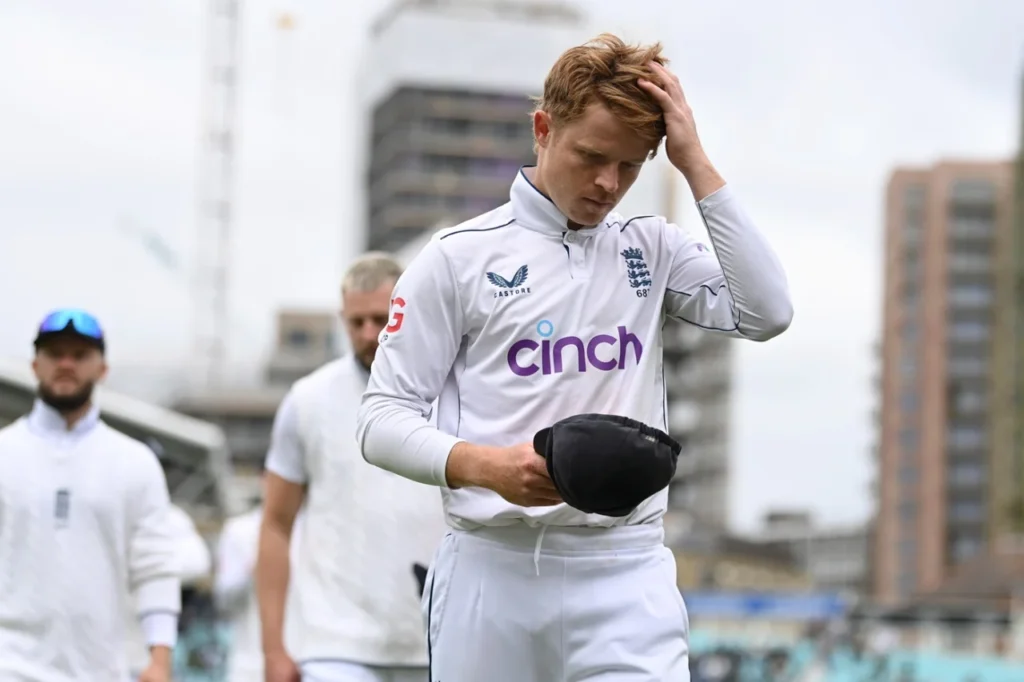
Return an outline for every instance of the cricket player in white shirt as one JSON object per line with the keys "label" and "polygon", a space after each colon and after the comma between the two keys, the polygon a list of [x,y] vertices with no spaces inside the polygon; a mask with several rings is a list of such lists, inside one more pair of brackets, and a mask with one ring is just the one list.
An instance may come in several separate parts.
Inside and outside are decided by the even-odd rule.
{"label": "cricket player in white shirt", "polygon": [[[549,72],[533,118],[538,164],[522,170],[513,183],[508,204],[437,235],[409,266],[393,292],[391,321],[383,334],[359,415],[357,433],[366,460],[415,481],[440,486],[451,530],[434,556],[424,600],[431,656],[431,682],[678,682],[688,680],[688,620],[662,526],[668,493],[663,489],[622,518],[587,514],[564,504],[532,442],[537,432],[578,413],[617,414],[666,431],[666,401],[662,361],[662,328],[667,317],[739,339],[766,342],[789,327],[792,310],[785,273],[768,243],[703,150],[678,78],[666,68],[660,45],[632,46],[608,34],[564,53]],[[664,140],[664,153],[688,183],[710,235],[710,246],[692,232],[656,216],[621,216],[612,211]],[[435,398],[437,429],[427,421]]]}
{"label": "cricket player in white shirt", "polygon": [[0,680],[7,682],[127,682],[129,671],[125,615],[133,599],[149,651],[148,662],[138,679],[142,682],[169,682],[180,602],[176,538],[168,521],[169,497],[163,470],[150,448],[106,426],[92,398],[94,386],[106,376],[105,341],[101,327],[93,315],[77,310],[58,310],[44,318],[36,338],[33,366],[38,382],[38,397],[30,414],[0,431]]}
{"label": "cricket player in white shirt", "polygon": [[[264,672],[259,609],[255,587],[255,572],[263,513],[261,501],[254,508],[227,521],[221,531],[217,549],[217,566],[214,587],[214,594],[218,608],[228,616],[231,624],[231,642],[229,646],[226,678],[226,682],[252,682],[264,679]],[[298,547],[302,515],[300,511],[290,541],[290,551],[293,561]],[[292,633],[286,616],[284,630],[286,649],[291,652],[294,648],[289,637]],[[286,614],[290,610],[286,602]]]}
{"label": "cricket player in white shirt", "polygon": [[[401,272],[399,264],[384,254],[369,253],[356,261],[346,273],[342,286],[342,316],[353,351],[297,382],[283,400],[276,417],[266,465],[264,508],[257,572],[266,682],[294,682],[301,678],[306,682],[426,682],[428,656],[420,600],[428,563],[446,530],[438,488],[417,483],[364,462],[355,438],[356,414],[374,361],[379,334],[388,321],[390,294]],[[302,538],[294,564],[294,576],[289,575],[289,537],[302,503]],[[295,607],[288,622],[295,650],[289,654],[283,637],[286,595]]]}

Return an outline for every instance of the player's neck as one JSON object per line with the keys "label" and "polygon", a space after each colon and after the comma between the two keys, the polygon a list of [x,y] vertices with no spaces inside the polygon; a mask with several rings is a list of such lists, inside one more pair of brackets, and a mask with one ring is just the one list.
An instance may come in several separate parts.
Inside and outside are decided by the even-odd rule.
{"label": "player's neck", "polygon": [[[554,203],[549,192],[547,191],[546,184],[541,173],[539,171],[539,165],[537,166],[522,169],[522,172],[528,181],[532,184],[534,188],[550,201]],[[572,221],[567,218],[566,229],[574,231],[588,227]]]}
{"label": "player's neck", "polygon": [[83,405],[70,411],[62,411],[61,415],[65,422],[69,431],[89,413],[92,408],[92,401],[90,400]]}

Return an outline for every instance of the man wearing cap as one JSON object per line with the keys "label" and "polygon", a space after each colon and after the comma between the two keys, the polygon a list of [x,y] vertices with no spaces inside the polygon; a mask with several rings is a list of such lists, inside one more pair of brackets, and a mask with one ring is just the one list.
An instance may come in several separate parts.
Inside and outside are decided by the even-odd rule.
{"label": "man wearing cap", "polygon": [[[432,682],[685,682],[688,678],[688,621],[671,552],[664,545],[663,519],[678,448],[667,436],[662,329],[668,317],[737,338],[766,342],[788,328],[793,315],[785,274],[770,245],[702,149],[678,78],[667,69],[660,45],[630,45],[610,34],[566,50],[551,69],[532,117],[537,166],[522,168],[512,185],[508,204],[436,235],[407,268],[392,294],[391,321],[384,333],[359,414],[357,436],[367,461],[414,480],[440,486],[451,530],[434,556],[425,597]],[[697,234],[655,215],[621,216],[613,210],[664,141],[664,153],[690,187],[714,248]],[[427,421],[436,398],[436,429]]]}
{"label": "man wearing cap", "polygon": [[166,682],[170,679],[180,600],[175,538],[168,522],[169,496],[163,470],[151,449],[105,425],[93,400],[93,389],[106,375],[104,332],[94,317],[80,310],[58,310],[45,317],[36,336],[33,369],[38,381],[38,395],[31,412],[0,432],[0,680],[23,682],[106,682],[128,680],[127,634],[124,616],[133,602],[148,646],[148,663],[138,678],[141,682]]}

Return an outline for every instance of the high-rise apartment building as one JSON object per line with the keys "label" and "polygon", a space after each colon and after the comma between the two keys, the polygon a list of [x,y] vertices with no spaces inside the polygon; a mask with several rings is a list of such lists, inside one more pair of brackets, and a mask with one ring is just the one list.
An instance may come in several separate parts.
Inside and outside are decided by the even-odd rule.
{"label": "high-rise apartment building", "polygon": [[885,266],[878,485],[878,516],[875,528],[874,566],[875,596],[883,601],[894,602],[937,588],[953,567],[992,550],[1008,528],[1018,478],[1014,482],[1014,370],[1019,353],[1014,332],[1015,282],[1012,253],[1012,163],[991,163],[942,163],[927,169],[897,169],[889,181],[886,202]]}
{"label": "high-rise apartment building", "polygon": [[[434,231],[507,203],[511,184],[520,166],[534,162],[530,97],[540,94],[546,74],[561,52],[599,33],[588,28],[583,15],[567,3],[531,0],[409,0],[394,3],[375,25],[362,88],[367,97],[366,207],[367,248],[398,251],[405,261],[413,257]],[[669,431],[684,447],[677,480],[669,493],[674,507],[685,509],[693,520],[710,529],[722,529],[728,524],[728,432],[731,374],[731,341],[681,324],[669,324],[665,331],[665,369],[669,408]],[[672,217],[679,179],[662,152],[646,167],[617,210],[627,216],[657,212]]]}
{"label": "high-rise apartment building", "polygon": [[456,224],[507,202],[509,186],[520,167],[534,159],[530,96],[538,94],[547,70],[565,48],[585,40],[582,14],[569,5],[550,1],[468,0],[407,0],[393,3],[375,23],[364,89],[370,114],[367,174],[368,248],[394,250],[439,224]]}
{"label": "high-rise apartment building", "polygon": [[[1015,312],[1014,326],[1017,347],[1024,351],[1024,69],[1022,69],[1020,94],[1018,148],[1014,172],[1014,224],[1012,232],[1014,242],[1013,246],[1014,272]],[[1015,536],[1024,536],[1024,357],[1017,356],[1015,364],[1014,379],[1014,393],[1017,406],[1014,427],[1014,446],[1015,458],[1011,480],[1016,489],[1016,496],[1012,505],[1011,522]]]}

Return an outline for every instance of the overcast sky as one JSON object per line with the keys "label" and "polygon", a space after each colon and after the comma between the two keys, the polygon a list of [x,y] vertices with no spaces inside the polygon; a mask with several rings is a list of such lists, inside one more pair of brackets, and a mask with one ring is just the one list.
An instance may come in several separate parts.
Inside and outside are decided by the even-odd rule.
{"label": "overcast sky", "polygon": [[[866,0],[855,4],[815,0],[725,0],[703,3],[589,0],[595,30],[619,30],[631,38],[663,40],[691,100],[706,148],[774,243],[790,275],[797,315],[791,330],[770,344],[737,344],[731,503],[734,523],[749,530],[768,507],[809,507],[825,522],[858,522],[869,516],[872,345],[880,316],[881,199],[887,175],[894,165],[930,163],[943,157],[1004,158],[1016,149],[1020,71],[1024,61],[1024,3],[1001,0]],[[26,359],[31,329],[45,309],[74,303],[96,310],[108,327],[116,381],[125,387],[171,390],[190,353],[190,266],[195,244],[195,188],[205,1],[195,0],[6,0],[0,6],[0,288],[3,293],[0,358]],[[232,246],[231,355],[237,376],[252,375],[268,351],[274,310],[284,305],[333,308],[338,275],[353,253],[340,190],[360,170],[345,163],[352,150],[354,62],[365,47],[367,18],[381,0],[350,3],[333,0],[249,0],[244,10],[237,232]],[[155,234],[178,253],[179,263],[160,259],[139,235]],[[297,27],[288,34],[276,30],[274,19],[281,11],[294,11]]]}

